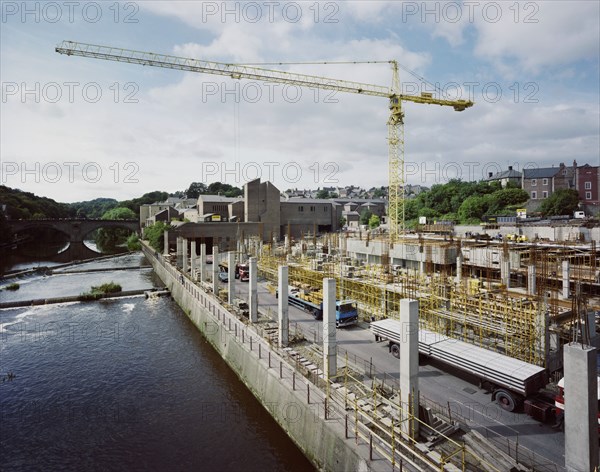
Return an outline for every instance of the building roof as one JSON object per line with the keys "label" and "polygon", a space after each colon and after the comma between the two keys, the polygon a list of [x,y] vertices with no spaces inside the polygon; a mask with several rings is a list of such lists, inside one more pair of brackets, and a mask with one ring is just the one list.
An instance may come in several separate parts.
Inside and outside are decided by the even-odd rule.
{"label": "building roof", "polygon": [[228,203],[233,202],[239,199],[238,197],[228,197],[217,195],[200,195],[197,200],[201,200],[206,203]]}
{"label": "building roof", "polygon": [[559,167],[551,167],[548,168],[524,169],[523,173],[524,175],[524,179],[552,178],[562,169]]}
{"label": "building roof", "polygon": [[293,197],[287,198],[281,198],[281,203],[293,203],[297,204],[324,203],[333,205],[337,205],[338,203],[332,199],[319,199],[315,198]]}
{"label": "building roof", "polygon": [[[497,173],[493,175],[489,178],[485,180],[489,181],[499,180],[506,179],[521,179],[522,175],[522,173],[513,169],[512,169]],[[524,177],[527,178],[529,177]]]}

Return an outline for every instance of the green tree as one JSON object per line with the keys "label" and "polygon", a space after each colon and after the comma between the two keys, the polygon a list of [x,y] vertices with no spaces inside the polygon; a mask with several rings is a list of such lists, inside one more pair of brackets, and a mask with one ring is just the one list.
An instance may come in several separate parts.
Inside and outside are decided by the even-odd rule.
{"label": "green tree", "polygon": [[553,193],[550,197],[543,201],[538,210],[545,216],[572,215],[577,210],[579,202],[579,195],[577,190],[571,189],[559,189]]}
{"label": "green tree", "polygon": [[243,190],[239,188],[226,184],[219,182],[214,182],[209,185],[207,191],[208,194],[216,195],[219,194],[223,196],[230,197],[237,197],[243,195]]}
{"label": "green tree", "polygon": [[363,209],[360,215],[360,224],[364,225],[368,225],[369,223],[369,221],[372,215],[372,213],[371,211],[367,209]]}
{"label": "green tree", "polygon": [[[100,228],[96,235],[95,241],[99,249],[104,252],[114,252],[118,246],[125,244],[130,234],[129,230],[122,228]],[[131,209],[124,207],[117,207],[108,211],[103,214],[101,219],[106,220],[127,220],[136,219],[136,214]]]}
{"label": "green tree", "polygon": [[205,194],[209,191],[208,190],[207,186],[203,183],[197,182],[192,182],[188,188],[185,192],[187,198],[194,199],[198,198],[200,195]]}
{"label": "green tree", "polygon": [[160,221],[152,225],[145,228],[144,231],[144,237],[153,248],[157,251],[162,252],[164,247],[164,238],[163,233],[171,228],[170,226],[164,222]]}
{"label": "green tree", "polygon": [[466,198],[460,206],[458,210],[458,215],[461,223],[475,222],[481,219],[488,209],[488,202],[486,198],[481,196],[472,195]]}
{"label": "green tree", "polygon": [[378,228],[376,227],[380,226],[380,219],[378,215],[372,214],[370,218],[369,219],[368,224],[371,229]]}
{"label": "green tree", "polygon": [[330,198],[330,194],[329,191],[322,189],[317,192],[316,197],[318,199],[326,199]]}

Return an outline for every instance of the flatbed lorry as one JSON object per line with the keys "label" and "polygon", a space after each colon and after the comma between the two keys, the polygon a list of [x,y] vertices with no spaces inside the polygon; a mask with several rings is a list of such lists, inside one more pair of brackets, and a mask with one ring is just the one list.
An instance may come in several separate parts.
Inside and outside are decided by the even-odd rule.
{"label": "flatbed lorry", "polygon": [[[322,300],[313,298],[312,300],[308,300],[302,294],[300,289],[289,285],[288,292],[288,304],[295,306],[311,314],[316,320],[323,320],[323,305]],[[357,303],[353,300],[336,300],[336,327],[342,327],[356,324],[358,320]],[[278,297],[277,291],[275,296]]]}
{"label": "flatbed lorry", "polygon": [[[419,329],[419,354],[438,360],[475,376],[479,379],[480,386],[492,391],[492,400],[496,401],[502,408],[508,411],[516,411],[526,399],[534,396],[549,383],[547,372],[544,368],[437,333],[423,329]],[[400,358],[400,343],[406,340],[407,331],[399,321],[391,319],[378,320],[370,323],[370,330],[374,333],[376,341],[387,341],[390,353],[396,357]]]}

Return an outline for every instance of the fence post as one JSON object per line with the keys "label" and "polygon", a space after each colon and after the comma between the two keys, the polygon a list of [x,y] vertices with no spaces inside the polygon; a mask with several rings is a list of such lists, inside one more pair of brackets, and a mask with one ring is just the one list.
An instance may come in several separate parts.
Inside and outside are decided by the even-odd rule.
{"label": "fence post", "polygon": [[311,384],[307,383],[307,403],[310,404],[310,385]]}

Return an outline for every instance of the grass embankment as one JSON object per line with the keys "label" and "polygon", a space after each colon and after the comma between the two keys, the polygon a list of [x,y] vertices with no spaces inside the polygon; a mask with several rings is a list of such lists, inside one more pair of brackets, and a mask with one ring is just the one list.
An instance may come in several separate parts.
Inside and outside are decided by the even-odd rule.
{"label": "grass embankment", "polygon": [[120,285],[113,282],[109,282],[98,286],[92,286],[90,291],[82,293],[79,297],[79,300],[84,301],[97,300],[101,298],[105,295],[112,293],[117,293],[122,291],[122,287]]}

